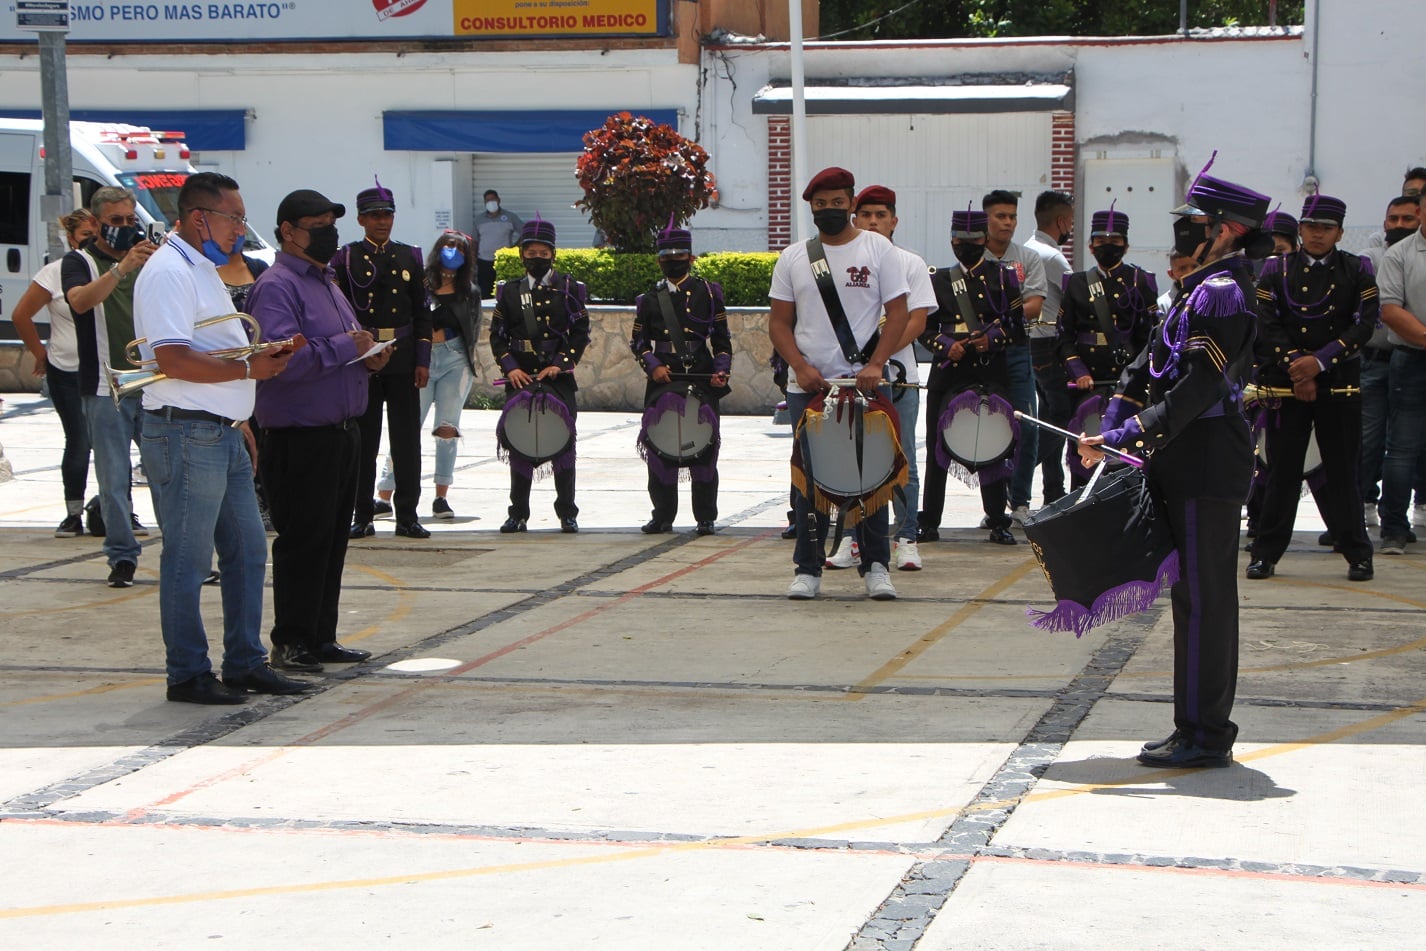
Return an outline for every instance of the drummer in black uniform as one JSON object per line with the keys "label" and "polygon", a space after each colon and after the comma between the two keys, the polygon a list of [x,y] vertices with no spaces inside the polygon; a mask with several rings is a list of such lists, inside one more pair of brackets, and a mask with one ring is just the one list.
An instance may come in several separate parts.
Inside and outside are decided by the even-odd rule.
{"label": "drummer in black uniform", "polygon": [[[1015,264],[984,259],[989,216],[983,211],[970,209],[952,214],[951,245],[959,264],[935,269],[930,277],[938,308],[928,319],[920,340],[932,353],[932,367],[927,385],[926,458],[922,505],[918,517],[918,542],[939,541],[939,527],[944,508],[947,468],[938,457],[939,419],[953,395],[975,385],[990,386],[1005,395],[1010,387],[1005,348],[1026,338],[1020,286]],[[1015,545],[1008,506],[1009,478],[979,485],[991,543]]]}
{"label": "drummer in black uniform", "polygon": [[[658,262],[664,277],[651,292],[638,296],[630,343],[631,350],[648,378],[644,404],[649,407],[667,383],[694,382],[709,397],[716,418],[718,401],[729,392],[728,381],[733,357],[721,285],[690,276],[690,266],[694,259],[690,231],[670,228],[661,234],[657,242]],[[648,489],[652,505],[652,518],[640,529],[644,534],[670,533],[678,510],[678,468],[641,443],[648,467]],[[692,506],[698,535],[712,535],[716,530],[718,482],[718,428],[715,422],[713,445],[707,456],[690,465]]]}
{"label": "drummer in black uniform", "polygon": [[433,318],[429,308],[420,249],[391,239],[395,207],[393,194],[378,183],[358,194],[356,201],[358,222],[365,228],[365,238],[341,248],[332,261],[338,286],[351,303],[361,324],[378,342],[396,340],[385,368],[371,374],[368,407],[360,420],[361,454],[351,538],[373,536],[374,495],[384,404],[395,485],[393,500],[397,536],[425,539],[431,534],[417,519],[421,477],[419,390],[428,382]]}
{"label": "drummer in black uniform", "polygon": [[1268,480],[1246,577],[1253,580],[1271,578],[1291,539],[1301,488],[1306,448],[1314,430],[1323,461],[1325,491],[1315,493],[1335,547],[1349,562],[1348,580],[1365,581],[1373,578],[1372,545],[1366,531],[1357,475],[1361,440],[1360,349],[1370,339],[1377,322],[1378,294],[1372,265],[1358,255],[1337,250],[1346,208],[1340,199],[1317,194],[1308,197],[1298,222],[1302,249],[1267,260],[1258,284],[1260,385],[1293,390],[1269,411],[1267,434]]}
{"label": "drummer in black uniform", "polygon": [[[548,386],[564,405],[572,426],[577,415],[575,369],[590,340],[586,285],[553,269],[556,247],[556,232],[553,223],[538,218],[523,225],[519,242],[521,259],[526,275],[521,280],[501,282],[495,292],[496,303],[491,317],[489,341],[494,359],[504,373],[507,396],[537,380]],[[554,507],[563,533],[578,533],[575,497],[575,453],[573,440],[568,450],[552,462],[556,495]],[[524,532],[529,518],[533,468],[511,455],[510,504],[506,521],[499,527],[502,533]]]}
{"label": "drummer in black uniform", "polygon": [[[1056,350],[1076,391],[1076,402],[1107,382],[1112,389],[1127,363],[1146,345],[1157,316],[1157,288],[1154,276],[1140,267],[1123,261],[1128,246],[1129,217],[1112,209],[1093,212],[1089,250],[1098,263],[1096,267],[1066,275],[1057,322]],[[1081,467],[1071,466],[1071,486],[1077,488],[1088,480]]]}
{"label": "drummer in black uniform", "polygon": [[1152,453],[1144,472],[1150,489],[1159,501],[1179,557],[1179,579],[1173,586],[1175,730],[1166,740],[1145,744],[1137,759],[1145,765],[1173,768],[1229,766],[1238,727],[1230,720],[1237,680],[1239,628],[1236,563],[1240,512],[1252,474],[1252,441],[1239,397],[1251,365],[1256,322],[1254,285],[1250,263],[1242,251],[1264,256],[1271,248],[1270,237],[1260,230],[1271,200],[1266,196],[1201,172],[1187,193],[1187,204],[1175,210],[1175,246],[1198,261],[1197,269],[1185,276],[1170,312],[1126,370],[1104,416],[1102,436],[1081,436],[1081,459],[1092,467],[1104,456],[1095,447],[1101,443],[1139,455]]}

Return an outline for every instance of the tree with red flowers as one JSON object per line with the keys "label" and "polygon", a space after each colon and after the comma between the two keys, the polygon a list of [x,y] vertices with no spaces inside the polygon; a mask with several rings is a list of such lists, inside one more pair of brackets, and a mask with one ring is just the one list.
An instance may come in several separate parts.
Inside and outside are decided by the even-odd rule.
{"label": "tree with red flowers", "polygon": [[698,209],[706,208],[715,192],[714,174],[707,170],[708,154],[702,147],[678,134],[671,126],[623,111],[609,117],[603,126],[584,134],[585,151],[576,164],[577,177],[585,196],[575,206],[589,213],[592,224],[606,235],[616,251],[630,253],[655,251],[657,234],[668,226],[671,218],[678,225],[686,223]]}

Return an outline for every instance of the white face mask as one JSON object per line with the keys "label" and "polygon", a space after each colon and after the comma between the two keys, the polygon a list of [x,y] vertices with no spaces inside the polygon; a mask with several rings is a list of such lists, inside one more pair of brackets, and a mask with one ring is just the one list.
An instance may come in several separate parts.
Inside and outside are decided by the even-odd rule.
{"label": "white face mask", "polygon": [[488,213],[493,214],[500,210],[500,205],[498,201],[487,201],[485,204],[485,208]]}

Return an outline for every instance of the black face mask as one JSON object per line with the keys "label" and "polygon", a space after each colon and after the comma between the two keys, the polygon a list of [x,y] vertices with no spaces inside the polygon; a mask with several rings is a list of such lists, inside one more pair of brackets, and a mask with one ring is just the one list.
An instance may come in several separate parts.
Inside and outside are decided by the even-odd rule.
{"label": "black face mask", "polygon": [[1205,224],[1192,221],[1190,217],[1181,217],[1176,219],[1173,226],[1174,236],[1174,249],[1184,255],[1191,257],[1195,256],[1200,245],[1204,244],[1207,239],[1207,228]]}
{"label": "black face mask", "polygon": [[1070,242],[1073,236],[1072,231],[1068,231],[1058,235],[1058,245],[1062,246]]}
{"label": "black face mask", "polygon": [[335,254],[339,246],[339,237],[338,228],[333,224],[306,229],[308,236],[308,243],[303,253],[312,260],[325,263],[330,261]]}
{"label": "black face mask", "polygon": [[1112,244],[1104,244],[1091,249],[1092,254],[1099,265],[1106,271],[1112,270],[1121,263],[1127,250],[1124,246]]}
{"label": "black face mask", "polygon": [[659,260],[659,267],[666,278],[673,281],[681,280],[690,273],[691,262],[687,260]]}
{"label": "black face mask", "polygon": [[527,274],[535,281],[540,281],[552,269],[552,260],[547,258],[535,257],[521,259]]}
{"label": "black face mask", "polygon": [[105,224],[100,229],[102,238],[110,247],[119,252],[128,252],[138,241],[140,233],[138,226],[133,225],[116,226]]}
{"label": "black face mask", "polygon": [[1385,230],[1385,243],[1389,247],[1406,238],[1411,236],[1417,229],[1413,228],[1393,228]]}
{"label": "black face mask", "polygon": [[812,216],[814,224],[822,235],[834,236],[843,232],[848,225],[850,218],[850,210],[843,208],[824,208],[813,211]]}
{"label": "black face mask", "polygon": [[955,256],[964,268],[972,268],[982,260],[985,252],[985,245],[967,242],[952,242],[952,249]]}

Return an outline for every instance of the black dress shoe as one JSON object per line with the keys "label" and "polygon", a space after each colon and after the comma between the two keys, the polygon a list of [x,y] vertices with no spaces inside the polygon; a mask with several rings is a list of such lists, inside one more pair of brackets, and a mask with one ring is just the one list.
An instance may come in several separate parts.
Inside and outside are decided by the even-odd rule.
{"label": "black dress shoe", "polygon": [[713,521],[700,521],[696,523],[695,531],[696,535],[702,536],[706,536],[715,534],[715,525]]}
{"label": "black dress shoe", "polygon": [[375,530],[371,522],[359,522],[353,524],[349,531],[349,539],[359,539],[365,537],[370,537],[375,535]]}
{"label": "black dress shoe", "polygon": [[322,664],[312,651],[305,647],[297,645],[275,645],[270,655],[270,664],[274,669],[315,673],[323,672]]}
{"label": "black dress shoe", "polygon": [[418,539],[427,539],[431,537],[431,533],[422,525],[419,522],[413,521],[404,523],[399,521],[396,525],[395,530],[396,536]]}
{"label": "black dress shoe", "polygon": [[1179,730],[1176,730],[1163,740],[1145,742],[1142,747],[1142,751],[1148,752],[1160,749],[1180,740],[1183,735]]}
{"label": "black dress shoe", "polygon": [[642,526],[639,530],[644,534],[657,534],[668,533],[672,531],[672,522],[653,518]]}
{"label": "black dress shoe", "polygon": [[372,656],[370,651],[347,648],[335,642],[318,645],[310,650],[310,655],[322,663],[359,663],[367,660]]}
{"label": "black dress shoe", "polygon": [[1016,545],[1017,541],[1011,532],[1006,528],[991,528],[987,541],[991,543],[1003,545]]}
{"label": "black dress shoe", "polygon": [[1248,566],[1245,573],[1246,578],[1250,580],[1261,580],[1269,578],[1273,576],[1275,572],[1275,564],[1263,559],[1258,559],[1251,562]]}
{"label": "black dress shoe", "polygon": [[312,682],[285,677],[265,663],[244,674],[224,677],[224,684],[235,690],[277,695],[294,695],[304,693],[316,686]]}
{"label": "black dress shoe", "polygon": [[561,532],[569,534],[578,533],[579,529],[576,519],[574,517],[560,518]]}
{"label": "black dress shoe", "polygon": [[506,534],[526,531],[526,520],[516,518],[512,516],[506,519],[504,523],[500,526],[499,531]]}
{"label": "black dress shoe", "polygon": [[1317,541],[1319,546],[1331,548],[1335,546],[1335,541],[1331,531],[1325,531],[1319,535]]}
{"label": "black dress shoe", "polygon": [[938,542],[940,539],[938,528],[918,527],[917,534],[917,543],[930,542]]}
{"label": "black dress shoe", "polygon": [[1182,735],[1169,738],[1169,742],[1154,749],[1142,749],[1136,760],[1141,764],[1152,767],[1178,769],[1185,768],[1222,768],[1230,766],[1233,760],[1231,750],[1213,750],[1191,744]]}
{"label": "black dress shoe", "polygon": [[780,538],[787,540],[795,539],[797,535],[797,529],[795,524],[789,524],[780,534]]}
{"label": "black dress shoe", "polygon": [[167,687],[166,700],[206,705],[233,705],[245,703],[247,698],[244,692],[232,689],[219,681],[210,671],[187,681]]}
{"label": "black dress shoe", "polygon": [[1355,582],[1372,580],[1374,576],[1373,563],[1369,560],[1359,562],[1349,565],[1348,579]]}

